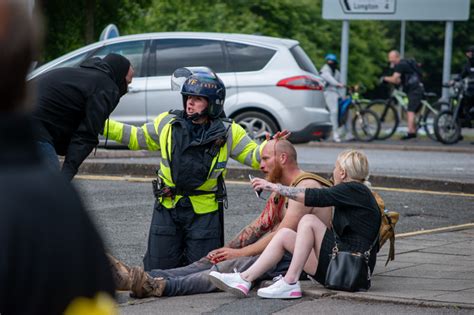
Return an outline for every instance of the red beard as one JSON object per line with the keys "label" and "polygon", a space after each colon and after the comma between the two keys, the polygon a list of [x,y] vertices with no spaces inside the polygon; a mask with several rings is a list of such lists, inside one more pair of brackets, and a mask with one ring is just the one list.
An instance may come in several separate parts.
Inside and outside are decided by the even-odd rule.
{"label": "red beard", "polygon": [[266,175],[266,180],[272,183],[280,183],[281,181],[283,170],[283,169],[279,163],[276,163],[274,169]]}

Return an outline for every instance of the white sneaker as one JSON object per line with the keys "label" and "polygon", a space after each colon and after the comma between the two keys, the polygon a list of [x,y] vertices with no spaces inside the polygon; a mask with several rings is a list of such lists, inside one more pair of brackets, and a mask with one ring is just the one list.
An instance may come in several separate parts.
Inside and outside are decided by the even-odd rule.
{"label": "white sneaker", "polygon": [[284,281],[283,276],[281,279],[276,282],[272,285],[268,287],[257,290],[257,295],[264,298],[292,299],[298,298],[302,298],[302,293],[299,281],[294,284],[289,284]]}
{"label": "white sneaker", "polygon": [[211,281],[215,286],[224,291],[229,292],[239,297],[246,297],[251,287],[251,283],[241,278],[240,273],[220,273],[215,271],[211,271],[209,275]]}

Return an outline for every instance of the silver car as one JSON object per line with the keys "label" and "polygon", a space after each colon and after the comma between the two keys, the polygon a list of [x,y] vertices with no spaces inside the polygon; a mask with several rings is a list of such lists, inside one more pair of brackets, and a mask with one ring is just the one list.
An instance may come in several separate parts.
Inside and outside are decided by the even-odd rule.
{"label": "silver car", "polygon": [[244,127],[252,138],[259,138],[267,132],[272,133],[285,128],[292,132],[291,140],[296,143],[326,138],[331,131],[331,127],[322,92],[324,82],[318,75],[317,69],[296,40],[253,35],[215,33],[177,32],[151,33],[118,37],[88,45],[45,64],[30,73],[29,80],[56,67],[76,66],[86,58],[97,56],[102,57],[111,52],[122,54],[130,60],[135,70],[135,76],[127,94],[121,100],[110,118],[135,125],[140,125],[153,119],[161,112],[184,107],[179,92],[171,90],[170,77],[176,68],[191,66],[207,66],[214,70],[225,83],[226,89],[225,114]]}

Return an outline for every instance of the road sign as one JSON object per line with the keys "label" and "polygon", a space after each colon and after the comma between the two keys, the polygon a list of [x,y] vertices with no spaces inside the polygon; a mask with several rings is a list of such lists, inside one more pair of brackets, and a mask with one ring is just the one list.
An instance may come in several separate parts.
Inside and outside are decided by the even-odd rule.
{"label": "road sign", "polygon": [[323,0],[323,18],[337,20],[395,20],[418,21],[465,21],[469,19],[470,0]]}

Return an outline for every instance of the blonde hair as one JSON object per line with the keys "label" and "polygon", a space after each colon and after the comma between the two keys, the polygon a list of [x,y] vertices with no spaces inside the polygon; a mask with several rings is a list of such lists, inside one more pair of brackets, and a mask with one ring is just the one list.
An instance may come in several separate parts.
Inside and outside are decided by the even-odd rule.
{"label": "blonde hair", "polygon": [[342,169],[344,169],[348,177],[354,180],[360,181],[369,187],[371,186],[370,182],[368,181],[369,177],[369,165],[367,157],[364,152],[356,150],[350,149],[352,150],[347,150],[340,153],[337,158],[337,161]]}

